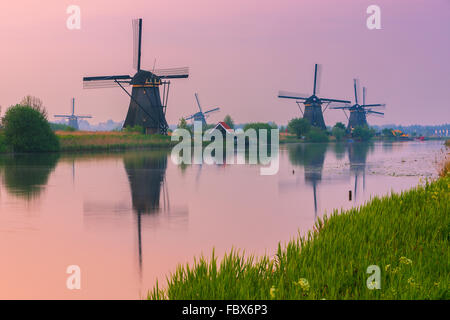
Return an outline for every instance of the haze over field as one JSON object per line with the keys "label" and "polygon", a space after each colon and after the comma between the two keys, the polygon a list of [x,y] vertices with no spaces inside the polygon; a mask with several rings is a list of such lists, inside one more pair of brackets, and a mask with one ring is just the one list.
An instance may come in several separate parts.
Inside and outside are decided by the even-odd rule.
{"label": "haze over field", "polygon": [[[91,75],[132,74],[132,41],[131,18],[143,17],[143,68],[151,69],[156,57],[156,68],[190,66],[190,79],[173,81],[167,115],[168,123],[176,123],[179,118],[196,112],[193,92],[199,92],[203,105],[221,105],[222,112],[210,118],[217,121],[229,112],[238,123],[253,121],[274,121],[282,125],[300,114],[294,101],[284,101],[277,98],[278,89],[311,93],[314,62],[323,64],[320,92],[323,97],[353,99],[352,79],[357,76],[368,89],[368,102],[388,104],[385,119],[369,118],[369,124],[398,123],[440,124],[449,120],[448,91],[450,80],[450,41],[445,34],[450,28],[450,2],[446,0],[421,1],[417,0],[378,1],[349,0],[293,1],[233,0],[153,1],[135,0],[126,2],[49,0],[41,1],[0,2],[0,39],[2,46],[0,53],[0,104],[4,108],[19,101],[27,93],[42,98],[50,115],[70,112],[70,97],[77,97],[77,113],[94,115],[94,123],[107,120],[124,121],[130,99],[119,89],[82,90],[82,77]],[[368,30],[366,26],[366,8],[372,4],[380,5],[382,30]],[[67,7],[73,3],[81,7],[81,30],[67,30]],[[347,119],[337,110],[324,113],[327,125]]]}

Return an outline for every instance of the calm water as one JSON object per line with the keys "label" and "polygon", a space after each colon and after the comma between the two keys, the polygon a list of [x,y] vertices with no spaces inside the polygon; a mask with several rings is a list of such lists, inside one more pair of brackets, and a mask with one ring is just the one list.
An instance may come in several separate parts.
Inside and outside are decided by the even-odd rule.
{"label": "calm water", "polygon": [[[436,176],[437,161],[442,158],[443,142],[404,142],[400,143],[348,144],[299,144],[282,146],[280,152],[280,171],[275,176],[260,176],[258,166],[210,165],[175,166],[167,152],[159,151],[88,155],[50,155],[0,156],[0,298],[54,298],[58,299],[97,298],[141,298],[153,286],[157,278],[164,282],[166,275],[180,263],[192,262],[194,256],[209,255],[214,247],[219,255],[233,247],[243,249],[250,254],[274,254],[278,241],[285,242],[312,227],[316,218],[335,208],[348,208],[362,203],[372,197],[410,188],[419,182],[419,178]],[[70,265],[79,265],[81,269],[81,290],[68,290],[66,268]],[[347,198],[350,189],[353,193],[352,202]]]}

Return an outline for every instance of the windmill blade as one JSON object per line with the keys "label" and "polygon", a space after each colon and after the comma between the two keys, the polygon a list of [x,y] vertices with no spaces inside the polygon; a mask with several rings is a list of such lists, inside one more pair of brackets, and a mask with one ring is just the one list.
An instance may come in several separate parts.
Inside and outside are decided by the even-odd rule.
{"label": "windmill blade", "polygon": [[323,102],[332,102],[339,103],[350,104],[351,102],[352,101],[345,100],[331,99],[325,98],[321,98],[319,99]]}
{"label": "windmill blade", "polygon": [[142,34],[142,19],[135,19],[132,21],[133,35],[133,68],[139,71],[141,66],[141,56]]}
{"label": "windmill blade", "polygon": [[321,80],[322,70],[322,65],[320,64],[315,64],[314,82],[314,86],[313,95],[316,95],[320,93]]}
{"label": "windmill blade", "polygon": [[331,104],[330,102],[329,108],[332,109],[348,109],[352,108],[352,105],[348,104],[345,104],[343,105],[339,103],[332,102]]}
{"label": "windmill blade", "polygon": [[212,109],[205,112],[204,113],[204,114],[216,112],[220,110],[220,107],[219,107]]}
{"label": "windmill blade", "polygon": [[184,78],[188,78],[189,76],[189,68],[187,67],[181,67],[177,68],[174,68],[156,69],[151,72],[156,75],[162,79],[169,79]]}
{"label": "windmill blade", "polygon": [[309,96],[310,95],[298,93],[286,91],[279,91],[278,98],[294,99],[299,100],[307,100]]}
{"label": "windmill blade", "polygon": [[363,105],[367,104],[365,103],[366,101],[366,91],[367,91],[366,87],[363,87]]}
{"label": "windmill blade", "polygon": [[68,118],[72,116],[68,115],[54,115],[54,117],[61,118]]}
{"label": "windmill blade", "polygon": [[367,110],[367,113],[370,114],[374,114],[384,116],[384,113],[376,111],[371,110]]}
{"label": "windmill blade", "polygon": [[195,93],[194,95],[198,106],[200,111],[201,114],[202,112],[201,105],[199,100],[198,93]]}
{"label": "windmill blade", "polygon": [[358,101],[359,83],[359,79],[355,78],[354,79],[354,88],[355,102],[356,104],[360,103]]}
{"label": "windmill blade", "polygon": [[365,104],[361,106],[364,107],[370,107],[370,108],[374,107],[385,108],[386,106],[386,104]]}
{"label": "windmill blade", "polygon": [[81,119],[82,118],[92,118],[92,116],[90,115],[76,115],[78,116],[74,116]]}
{"label": "windmill blade", "polygon": [[190,116],[184,118],[185,120],[189,120],[193,118],[194,118],[195,114],[194,115],[190,115]]}
{"label": "windmill blade", "polygon": [[123,86],[128,86],[132,78],[128,75],[121,75],[117,76],[104,76],[88,77],[84,77],[83,80],[83,89],[98,88],[106,88],[117,87],[120,85],[116,82],[118,82]]}

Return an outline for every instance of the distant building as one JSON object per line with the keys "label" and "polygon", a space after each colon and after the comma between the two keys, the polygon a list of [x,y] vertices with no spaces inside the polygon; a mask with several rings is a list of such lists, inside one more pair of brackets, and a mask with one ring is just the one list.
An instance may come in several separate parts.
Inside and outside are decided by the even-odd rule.
{"label": "distant building", "polygon": [[233,129],[232,129],[224,122],[222,121],[218,123],[217,124],[213,129],[210,130],[217,130],[221,131],[223,136],[226,136],[226,134],[231,134],[233,133]]}

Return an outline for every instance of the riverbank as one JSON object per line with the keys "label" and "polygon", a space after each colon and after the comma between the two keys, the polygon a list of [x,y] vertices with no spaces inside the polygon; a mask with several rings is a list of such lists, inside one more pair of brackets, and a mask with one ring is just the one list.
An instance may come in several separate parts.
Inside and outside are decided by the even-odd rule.
{"label": "riverbank", "polygon": [[[60,144],[60,151],[63,152],[100,151],[112,151],[133,149],[154,148],[169,148],[176,144],[170,140],[170,136],[156,135],[147,135],[135,133],[119,132],[98,132],[76,131],[57,131],[55,132]],[[5,139],[4,134],[0,131],[0,153],[10,153],[4,141]]]}
{"label": "riverbank", "polygon": [[[313,231],[306,236],[295,239],[284,246],[279,245],[278,250],[274,257],[265,256],[261,258],[246,257],[235,251],[225,256],[219,264],[213,252],[211,259],[199,258],[193,265],[180,266],[168,278],[167,288],[163,290],[156,285],[148,295],[149,299],[350,299],[449,299],[448,286],[450,282],[449,255],[449,240],[448,235],[450,228],[449,204],[450,173],[442,170],[439,180],[424,183],[409,191],[373,199],[363,206],[342,212],[335,211],[330,217],[317,221]],[[381,274],[379,290],[369,290],[366,283],[368,266],[379,266]]]}

